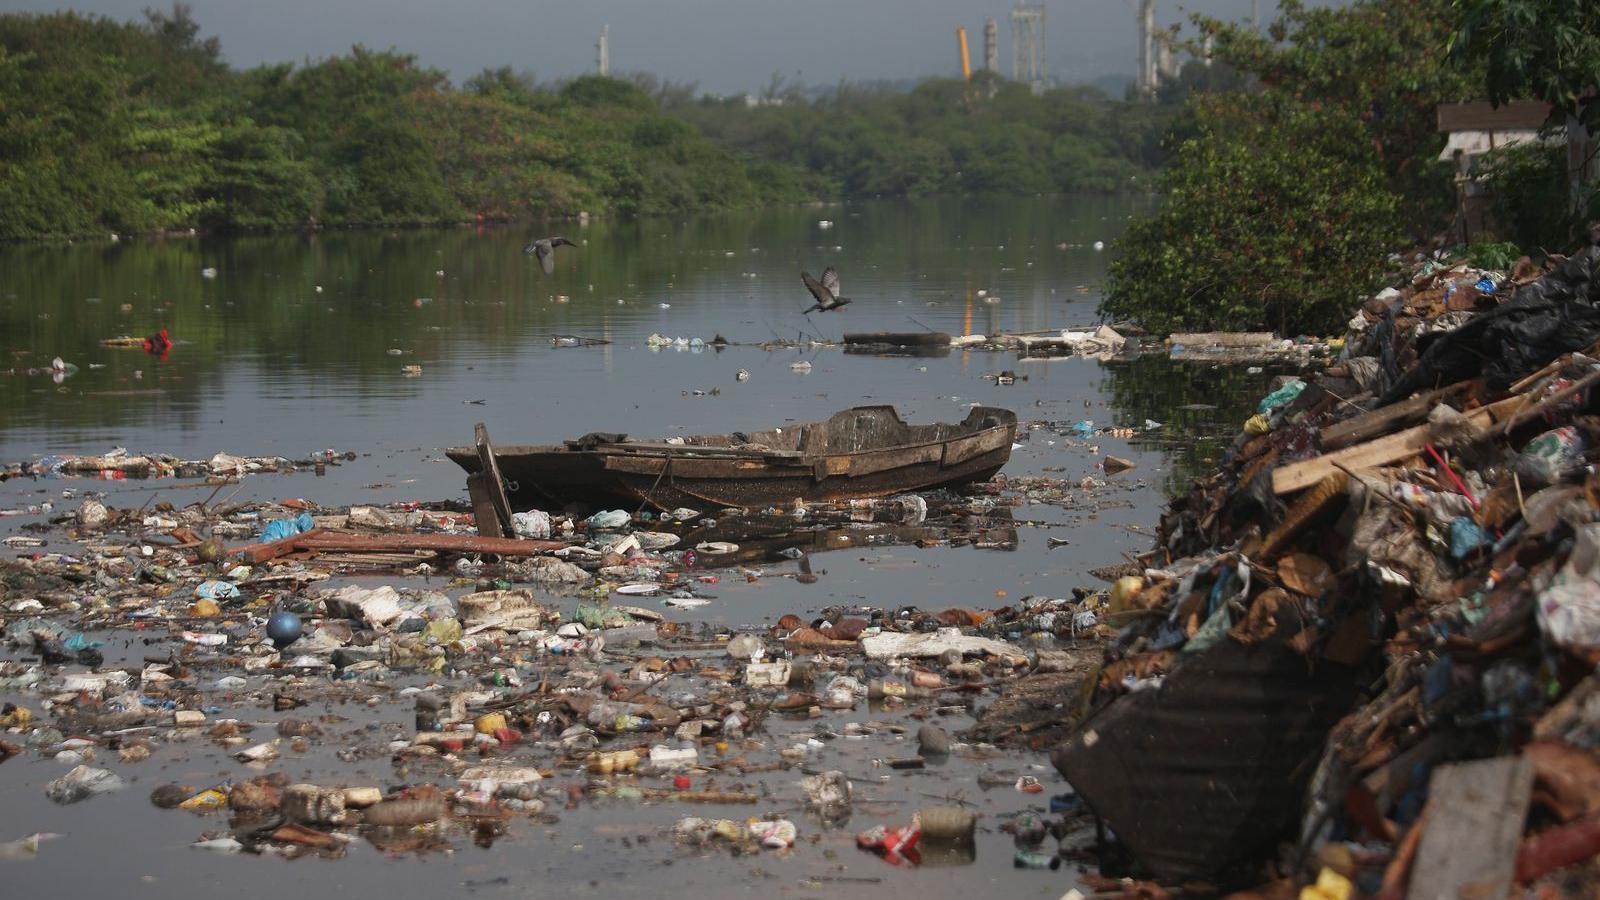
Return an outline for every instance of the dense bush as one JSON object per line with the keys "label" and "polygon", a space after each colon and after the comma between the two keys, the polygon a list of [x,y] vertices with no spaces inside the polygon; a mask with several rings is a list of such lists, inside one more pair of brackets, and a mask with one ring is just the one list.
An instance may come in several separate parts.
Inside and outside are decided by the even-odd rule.
{"label": "dense bush", "polygon": [[1442,51],[1452,27],[1448,0],[1359,0],[1347,6],[1308,8],[1295,0],[1286,0],[1268,35],[1198,17],[1197,24],[1214,38],[1218,60],[1250,79],[1247,89],[1192,96],[1174,131],[1179,143],[1163,180],[1165,205],[1153,218],[1132,228],[1119,244],[1102,313],[1134,319],[1154,328],[1266,328],[1289,334],[1337,328],[1352,302],[1374,284],[1383,256],[1404,238],[1425,240],[1447,223],[1451,208],[1450,168],[1436,159],[1443,142],[1434,122],[1437,103],[1471,96],[1474,72],[1448,64]]}
{"label": "dense bush", "polygon": [[270,229],[324,225],[429,224],[487,217],[570,215],[582,210],[652,213],[739,206],[803,198],[803,175],[717,146],[688,123],[664,113],[655,97],[627,81],[589,77],[542,89],[502,69],[487,71],[456,89],[444,75],[401,53],[364,50],[301,66],[277,65],[236,72],[222,63],[216,40],[201,40],[186,7],[135,24],[73,14],[0,16],[0,238],[17,239],[184,229]]}

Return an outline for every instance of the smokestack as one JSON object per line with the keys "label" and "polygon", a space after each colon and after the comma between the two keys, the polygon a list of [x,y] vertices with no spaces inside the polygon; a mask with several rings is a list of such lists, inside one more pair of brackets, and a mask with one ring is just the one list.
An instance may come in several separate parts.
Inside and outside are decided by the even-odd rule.
{"label": "smokestack", "polygon": [[608,32],[609,28],[608,24],[602,26],[596,45],[596,59],[598,75],[604,77],[609,75],[609,51]]}
{"label": "smokestack", "polygon": [[998,35],[998,27],[995,19],[991,16],[986,22],[984,29],[984,68],[991,73],[999,74]]}

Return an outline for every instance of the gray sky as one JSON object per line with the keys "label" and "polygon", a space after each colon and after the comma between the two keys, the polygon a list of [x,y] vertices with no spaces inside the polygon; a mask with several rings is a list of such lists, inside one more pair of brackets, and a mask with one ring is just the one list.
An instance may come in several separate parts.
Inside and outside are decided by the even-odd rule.
{"label": "gray sky", "polygon": [[[983,23],[991,15],[999,22],[1001,72],[1010,73],[1010,3],[999,0],[571,0],[562,4],[539,0],[190,0],[204,34],[220,36],[228,61],[239,66],[339,55],[357,43],[380,49],[392,46],[448,71],[457,82],[487,67],[508,64],[547,80],[593,71],[595,40],[602,24],[610,24],[612,73],[642,70],[719,93],[757,92],[775,72],[812,84],[957,74],[960,66],[954,28],[967,27],[975,68],[981,64]],[[1053,77],[1076,82],[1135,71],[1135,0],[1047,0],[1048,64]],[[171,0],[0,0],[0,12],[73,10],[136,19],[147,6],[169,6]],[[1157,27],[1185,17],[1187,9],[1238,19],[1249,17],[1252,0],[1157,0]],[[1275,5],[1263,1],[1263,17]]]}

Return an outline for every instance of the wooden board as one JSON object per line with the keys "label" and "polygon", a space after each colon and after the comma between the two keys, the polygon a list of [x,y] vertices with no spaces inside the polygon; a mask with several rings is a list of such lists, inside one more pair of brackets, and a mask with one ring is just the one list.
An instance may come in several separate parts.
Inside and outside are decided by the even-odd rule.
{"label": "wooden board", "polygon": [[513,515],[509,501],[505,491],[505,485],[496,460],[485,422],[475,424],[475,444],[480,460],[480,471],[488,475],[484,486],[488,492],[490,502],[498,520],[500,530],[503,535],[514,534]]}
{"label": "wooden board", "polygon": [[1434,771],[1429,788],[1428,817],[1407,893],[1408,900],[1500,900],[1509,896],[1535,774],[1532,762],[1518,755],[1442,766]]}
{"label": "wooden board", "polygon": [[1551,106],[1541,101],[1519,100],[1496,107],[1488,101],[1474,101],[1439,104],[1436,109],[1437,123],[1439,132],[1527,130],[1540,128],[1548,117]]}
{"label": "wooden board", "polygon": [[[1272,473],[1274,494],[1282,495],[1301,490],[1317,483],[1329,474],[1342,468],[1358,472],[1403,460],[1419,453],[1432,439],[1432,427],[1426,423],[1362,444],[1349,447],[1309,459],[1280,466]],[[1465,414],[1475,427],[1484,428],[1514,413],[1525,400],[1519,396],[1513,396]]]}
{"label": "wooden board", "polygon": [[1422,394],[1373,411],[1355,416],[1322,429],[1319,440],[1325,453],[1378,436],[1409,419],[1423,419],[1435,405],[1452,395],[1466,389],[1470,382],[1461,382],[1456,384]]}
{"label": "wooden board", "polygon": [[479,535],[483,537],[496,538],[507,537],[499,521],[499,516],[492,498],[492,491],[489,485],[489,477],[481,471],[467,475],[467,484]]}
{"label": "wooden board", "polygon": [[566,542],[546,540],[527,540],[444,534],[362,534],[324,531],[315,533],[308,532],[291,539],[296,549],[359,552],[407,552],[419,550],[460,553],[488,553],[506,556],[531,556],[566,547]]}

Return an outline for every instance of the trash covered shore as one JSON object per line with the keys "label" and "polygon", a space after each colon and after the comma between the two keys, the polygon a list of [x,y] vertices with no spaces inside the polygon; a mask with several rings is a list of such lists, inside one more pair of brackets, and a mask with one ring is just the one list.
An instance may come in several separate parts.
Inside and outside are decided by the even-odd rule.
{"label": "trash covered shore", "polygon": [[[1018,441],[1052,460],[1089,455],[1093,474],[1059,477],[1056,465],[962,489],[763,508],[518,512],[502,537],[485,537],[469,500],[327,506],[305,499],[233,501],[240,479],[278,479],[271,496],[294,496],[298,480],[354,461],[336,449],[297,458],[116,452],[0,465],[0,479],[45,479],[50,499],[15,510],[0,580],[1,757],[64,823],[137,796],[144,823],[196,858],[437,857],[498,844],[632,855],[653,865],[713,859],[814,891],[893,883],[949,865],[1028,871],[1055,894],[1149,897],[1251,890],[1265,896],[1395,896],[1492,859],[1507,890],[1579,895],[1593,884],[1580,782],[1589,758],[1584,630],[1590,373],[1596,346],[1592,248],[1569,259],[1493,273],[1426,259],[1401,286],[1365,302],[1342,339],[1316,343],[1183,337],[1173,355],[1269,353],[1321,369],[1280,378],[1264,393],[1220,467],[1167,509],[1150,553],[1061,576],[1037,596],[950,596],[926,585],[757,623],[706,620],[733,584],[814,583],[835,551],[904,546],[997,557],[1040,524],[1016,509],[1061,508],[1073,527],[1095,528],[1095,511],[1128,507],[1129,460],[1101,452],[1101,441],[1160,439],[1162,424],[1141,415],[1107,426],[1063,412],[1019,423]],[[108,502],[94,480],[199,479],[170,503]],[[49,859],[71,842],[18,822],[0,857]],[[1514,829],[1451,819],[1492,794]]]}
{"label": "trash covered shore", "polygon": [[[665,809],[671,823],[630,828],[627,838],[683,855],[812,854],[813,883],[878,883],[877,867],[971,864],[979,832],[1015,846],[1006,868],[1059,868],[1038,808],[1071,808],[1039,752],[1013,752],[1059,726],[1056,697],[1075,688],[1100,648],[1105,591],[1088,588],[979,606],[834,606],[809,619],[787,614],[767,627],[724,627],[695,619],[726,582],[816,581],[829,551],[902,545],[984,553],[1016,548],[1020,502],[1075,504],[1113,487],[1040,477],[877,499],[753,509],[514,513],[508,537],[484,537],[469,502],[326,508],[305,500],[232,502],[241,478],[277,477],[343,463],[338,451],[301,461],[219,454],[204,462],[124,452],[8,465],[8,478],[55,480],[57,500],[29,507],[0,567],[2,757],[49,768],[33,787],[56,805],[91,810],[104,795],[137,792],[175,817],[161,824],[199,853],[285,856],[420,855],[561,831],[562,818],[594,813],[614,822]],[[94,489],[96,479],[198,477],[216,485],[192,503],[111,509]],[[7,843],[9,856],[50,855],[48,833]],[[828,840],[854,849],[842,860]]]}
{"label": "trash covered shore", "polygon": [[1368,299],[1351,319],[1340,356],[1314,377],[1281,377],[1232,445],[1220,469],[1169,505],[1152,550],[1121,569],[1103,620],[1117,628],[1079,710],[1079,722],[1051,758],[1101,827],[1102,885],[1114,895],[1149,897],[1178,892],[1331,900],[1359,897],[1593,897],[1600,888],[1600,676],[1600,481],[1594,469],[1600,372],[1600,242],[1572,254],[1493,273],[1431,257],[1417,261],[1404,283]]}

